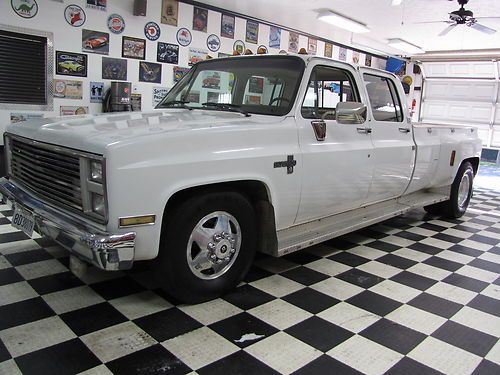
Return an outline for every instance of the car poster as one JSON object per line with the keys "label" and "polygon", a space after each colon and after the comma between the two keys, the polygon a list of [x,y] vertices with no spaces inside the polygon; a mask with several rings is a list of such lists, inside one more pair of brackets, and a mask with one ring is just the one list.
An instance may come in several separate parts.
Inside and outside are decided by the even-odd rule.
{"label": "car poster", "polygon": [[179,49],[179,45],[161,42],[158,42],[157,47],[157,61],[159,62],[173,64],[178,64]]}
{"label": "car poster", "polygon": [[122,36],[122,57],[136,59],[145,60],[146,41],[145,39],[135,38],[126,36]]}
{"label": "car poster", "polygon": [[280,28],[271,26],[270,28],[269,41],[269,47],[271,48],[275,48],[279,49],[280,48],[281,40],[281,30]]}
{"label": "car poster", "polygon": [[72,80],[68,80],[54,79],[53,88],[55,98],[76,99],[82,99],[83,93],[82,87],[83,87],[82,81]]}
{"label": "car poster", "polygon": [[20,112],[16,112],[14,113],[10,113],[10,123],[12,124],[26,121],[31,119],[38,118],[43,118],[44,115],[41,113],[30,113]]}
{"label": "car poster", "polygon": [[107,0],[86,0],[86,7],[88,8],[95,9],[103,11],[106,11],[107,5]]}
{"label": "car poster", "polygon": [[340,47],[339,50],[339,60],[344,61],[348,60],[347,59],[347,49],[343,47]]}
{"label": "car poster", "polygon": [[152,102],[153,108],[155,108],[167,94],[170,89],[166,87],[156,86],[157,87],[153,87],[152,96]]}
{"label": "car poster", "polygon": [[259,23],[253,21],[247,20],[246,25],[246,36],[245,38],[246,42],[251,43],[257,44],[258,42]]}
{"label": "car poster", "polygon": [[123,59],[103,57],[102,60],[102,79],[122,80],[127,81],[127,60]]}
{"label": "car poster", "polygon": [[311,55],[316,55],[317,51],[317,40],[312,38],[308,38],[308,42],[307,53]]}
{"label": "car poster", "polygon": [[142,95],[139,93],[132,93],[131,96],[131,103],[132,111],[136,111],[140,112],[142,107]]}
{"label": "car poster", "polygon": [[104,90],[104,83],[102,82],[90,82],[90,102],[93,103],[102,103],[103,96]]}
{"label": "car poster", "polygon": [[203,76],[202,87],[204,88],[208,88],[218,90],[220,90],[220,84],[221,78],[219,72],[217,72],[205,71],[204,73],[203,71]]}
{"label": "car poster", "polygon": [[352,60],[353,63],[355,64],[359,64],[360,54],[359,52],[355,51],[353,51]]}
{"label": "car poster", "polygon": [[35,17],[38,12],[38,5],[36,1],[37,0],[11,0],[11,6],[15,13],[21,17],[27,19]]}
{"label": "car poster", "polygon": [[61,51],[56,51],[56,74],[60,75],[64,75],[82,77],[87,77],[87,55],[83,54]]}
{"label": "car poster", "polygon": [[89,110],[88,106],[60,106],[60,116],[79,115],[88,114]]}
{"label": "car poster", "polygon": [[174,67],[173,68],[173,80],[175,84],[177,82],[190,71],[190,68],[176,66]]}
{"label": "car poster", "polygon": [[299,42],[299,33],[289,32],[289,36],[288,51],[293,53],[297,53],[298,52]]}
{"label": "car poster", "polygon": [[221,22],[221,36],[224,37],[233,39],[234,37],[235,23],[235,17],[231,15],[223,14],[222,13]]}
{"label": "car poster", "polygon": [[85,52],[107,55],[109,54],[109,33],[97,31],[92,30],[82,29],[82,51]]}
{"label": "car poster", "polygon": [[193,14],[193,30],[204,32],[207,32],[208,14],[208,10],[206,9],[201,8],[197,7],[194,7]]}
{"label": "car poster", "polygon": [[365,66],[370,67],[372,66],[372,56],[367,54],[366,56],[365,54]]}
{"label": "car poster", "polygon": [[161,23],[174,26],[177,26],[178,22],[178,1],[176,0],[163,0],[162,2],[161,15]]}
{"label": "car poster", "polygon": [[333,45],[330,43],[325,43],[324,56],[327,57],[332,58],[333,54]]}
{"label": "car poster", "polygon": [[197,63],[198,62],[205,60],[208,54],[208,50],[203,49],[199,48],[191,48],[193,47],[189,48],[189,60],[188,65],[193,65]]}
{"label": "car poster", "polygon": [[249,90],[247,90],[251,93],[257,93],[262,94],[263,92],[264,81],[262,77],[250,77],[249,82]]}
{"label": "car poster", "polygon": [[161,77],[162,65],[160,64],[148,62],[140,62],[139,67],[139,81],[143,82],[152,83],[161,83]]}

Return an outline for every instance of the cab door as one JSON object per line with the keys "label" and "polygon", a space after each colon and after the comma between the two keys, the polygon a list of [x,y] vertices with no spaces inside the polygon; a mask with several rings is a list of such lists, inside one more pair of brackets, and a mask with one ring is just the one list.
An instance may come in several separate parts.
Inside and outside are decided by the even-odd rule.
{"label": "cab door", "polygon": [[414,167],[416,149],[413,137],[411,125],[404,114],[407,110],[401,85],[397,84],[396,78],[390,74],[370,69],[362,68],[361,70],[369,102],[369,116],[368,125],[371,130],[371,137],[373,144],[372,160],[374,164],[374,172],[367,202],[372,203],[401,196],[409,185]]}
{"label": "cab door", "polygon": [[302,84],[303,88],[299,94],[296,116],[300,148],[302,152],[303,168],[303,176],[300,206],[296,220],[297,224],[359,207],[366,202],[373,172],[372,146],[371,137],[365,123],[357,124],[341,124],[336,121],[335,109],[339,102],[366,102],[363,91],[358,88],[363,84],[354,68],[349,65],[338,62],[329,62],[319,60],[315,63],[310,63],[305,73],[306,82]]}

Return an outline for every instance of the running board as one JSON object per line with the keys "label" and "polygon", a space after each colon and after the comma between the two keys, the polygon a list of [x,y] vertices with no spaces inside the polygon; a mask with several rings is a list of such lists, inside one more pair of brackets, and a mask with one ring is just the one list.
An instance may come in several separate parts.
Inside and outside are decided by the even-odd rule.
{"label": "running board", "polygon": [[[328,240],[391,218],[402,214],[412,209],[444,201],[449,199],[449,194],[438,192],[419,191],[399,198],[386,201],[363,207],[291,227],[277,232],[278,242],[278,250],[269,254],[275,256],[282,256],[296,251]],[[449,192],[449,187],[440,191]]]}

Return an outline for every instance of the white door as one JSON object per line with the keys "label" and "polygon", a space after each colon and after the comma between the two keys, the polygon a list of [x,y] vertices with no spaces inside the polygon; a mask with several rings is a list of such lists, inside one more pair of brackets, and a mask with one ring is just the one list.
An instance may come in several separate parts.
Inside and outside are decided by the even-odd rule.
{"label": "white door", "polygon": [[[373,149],[369,133],[365,132],[365,124],[355,125],[338,124],[334,119],[334,110],[339,101],[365,101],[364,94],[359,88],[363,83],[353,78],[358,76],[352,67],[346,64],[330,62],[308,67],[305,74],[310,84],[300,93],[302,104],[298,106],[296,117],[299,128],[299,141],[302,153],[303,167],[303,177],[301,199],[296,224],[314,219],[327,216],[361,206],[366,200],[372,177],[373,161],[371,154]],[[324,120],[324,139],[315,132],[314,125],[322,122],[322,116]]]}
{"label": "white door", "polygon": [[414,164],[416,149],[413,139],[412,128],[404,114],[408,113],[401,85],[398,85],[392,75],[369,69],[361,69],[370,105],[369,127],[371,128],[371,137],[373,144],[372,160],[374,164],[374,170],[368,200],[371,203],[401,196],[408,186],[411,179]]}

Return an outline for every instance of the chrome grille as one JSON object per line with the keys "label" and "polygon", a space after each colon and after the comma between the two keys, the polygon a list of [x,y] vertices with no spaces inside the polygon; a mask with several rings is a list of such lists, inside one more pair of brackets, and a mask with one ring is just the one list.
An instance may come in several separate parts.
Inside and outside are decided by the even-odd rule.
{"label": "chrome grille", "polygon": [[83,205],[80,178],[80,157],[74,154],[69,150],[67,151],[61,148],[36,142],[24,141],[17,138],[10,138],[10,150],[11,154],[10,165],[10,173],[12,178],[44,199],[66,208],[83,212]]}

